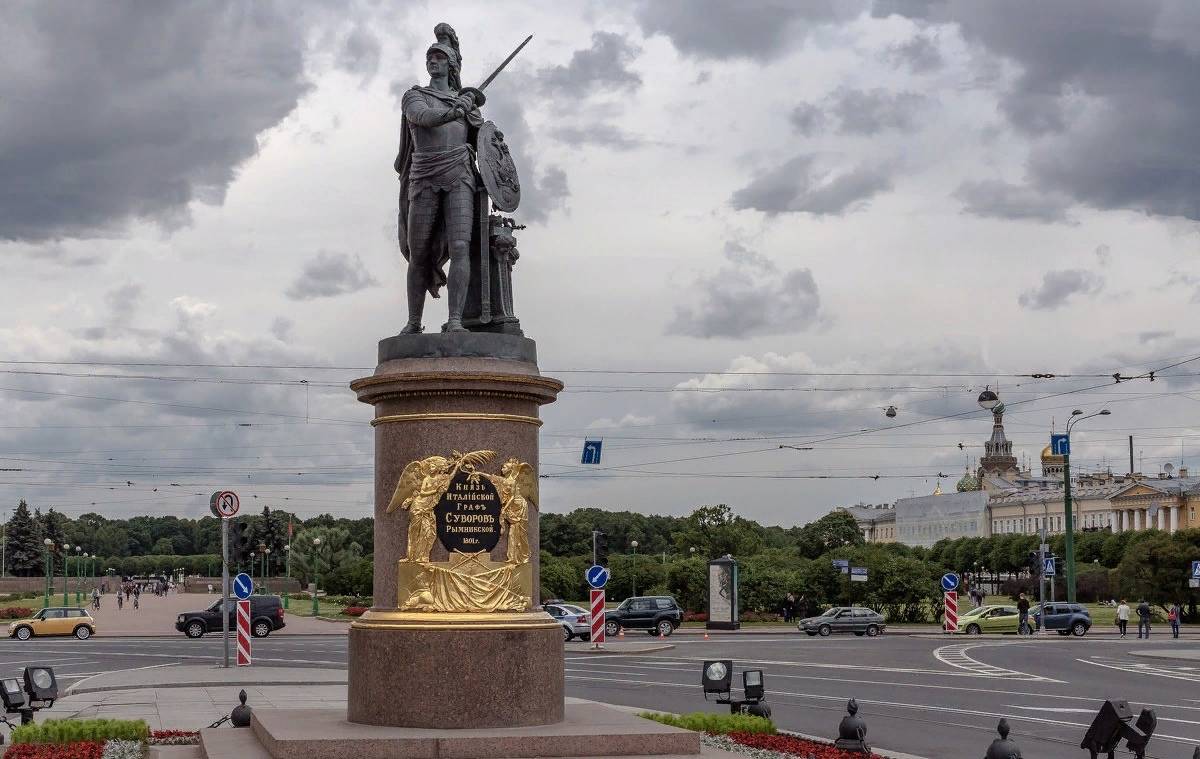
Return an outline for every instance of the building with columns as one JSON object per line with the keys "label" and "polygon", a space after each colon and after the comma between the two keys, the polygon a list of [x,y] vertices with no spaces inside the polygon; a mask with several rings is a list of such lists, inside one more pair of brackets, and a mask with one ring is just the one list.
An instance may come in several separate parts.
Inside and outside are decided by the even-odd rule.
{"label": "building with columns", "polygon": [[[900,499],[891,507],[859,506],[844,509],[853,515],[868,542],[900,542],[910,545],[929,546],[941,539],[1011,534],[1061,533],[1065,531],[1064,488],[1065,458],[1054,454],[1048,446],[1041,452],[1041,476],[1020,469],[1003,427],[1003,403],[994,408],[992,434],[984,444],[985,452],[974,474],[969,469],[958,482],[954,493],[943,493],[939,484],[932,495]],[[1158,529],[1169,533],[1200,526],[1200,477],[1191,476],[1187,467],[1181,465],[1175,477],[1173,469],[1151,478],[1140,474],[1072,474],[1072,505],[1076,531],[1120,531]]]}

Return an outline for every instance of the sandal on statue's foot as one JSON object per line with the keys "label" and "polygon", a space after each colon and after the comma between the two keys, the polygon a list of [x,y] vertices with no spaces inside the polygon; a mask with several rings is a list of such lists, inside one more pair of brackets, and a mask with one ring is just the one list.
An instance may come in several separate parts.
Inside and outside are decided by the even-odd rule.
{"label": "sandal on statue's foot", "polygon": [[419,334],[423,332],[423,327],[420,323],[408,322],[399,334]]}
{"label": "sandal on statue's foot", "polygon": [[461,320],[455,319],[450,319],[442,328],[442,333],[450,333],[469,332],[462,324]]}

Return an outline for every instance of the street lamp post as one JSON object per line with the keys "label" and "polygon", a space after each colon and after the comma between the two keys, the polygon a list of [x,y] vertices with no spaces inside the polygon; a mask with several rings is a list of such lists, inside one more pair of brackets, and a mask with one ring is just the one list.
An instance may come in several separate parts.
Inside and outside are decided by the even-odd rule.
{"label": "street lamp post", "polygon": [[271,552],[269,547],[264,549],[264,558],[263,565],[264,563],[263,583],[264,593],[269,593],[268,585],[270,566],[269,560]]}
{"label": "street lamp post", "polygon": [[[288,585],[290,585],[290,571],[291,551],[291,547],[290,543],[284,547],[285,555],[286,574],[288,581],[289,579]],[[286,611],[289,607],[289,597],[290,593],[285,589],[283,596],[283,605]]]}
{"label": "street lamp post", "polygon": [[46,538],[44,541],[44,553],[45,575],[46,582],[45,589],[44,606],[49,606],[52,574],[51,553],[51,548],[54,544],[52,539]]}
{"label": "street lamp post", "polygon": [[636,550],[639,544],[637,540],[632,540],[630,544],[631,546],[634,559],[631,569],[632,586],[633,590],[632,595],[637,596],[636,587]]}
{"label": "street lamp post", "polygon": [[1076,599],[1076,576],[1074,558],[1074,534],[1073,511],[1069,462],[1070,456],[1070,435],[1073,428],[1079,422],[1092,417],[1110,415],[1108,408],[1086,415],[1082,410],[1076,409],[1072,413],[1066,424],[1067,448],[1063,455],[1064,497],[1065,561],[1066,569],[1067,599],[1068,603],[1074,603]]}
{"label": "street lamp post", "polygon": [[88,556],[87,552],[79,554],[80,547],[76,546],[77,556],[77,573],[76,596],[76,605],[80,605],[82,601],[83,566]]}
{"label": "street lamp post", "polygon": [[313,618],[317,617],[319,613],[318,600],[319,577],[320,565],[319,548],[321,544],[321,537],[315,537],[312,542],[313,544],[313,563],[314,579],[312,597],[312,608]]}
{"label": "street lamp post", "polygon": [[71,546],[68,544],[63,544],[64,556],[64,575],[63,598],[63,607],[69,605],[68,591],[69,579],[69,575],[68,570]]}

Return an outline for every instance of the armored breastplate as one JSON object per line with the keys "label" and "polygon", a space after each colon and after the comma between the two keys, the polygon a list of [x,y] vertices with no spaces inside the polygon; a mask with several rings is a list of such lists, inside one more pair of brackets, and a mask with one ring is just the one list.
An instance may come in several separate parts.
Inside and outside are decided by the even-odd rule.
{"label": "armored breastplate", "polygon": [[[460,146],[467,142],[467,123],[463,116],[452,121],[433,127],[413,127],[414,152],[437,152]],[[445,105],[440,101],[435,101],[431,104],[436,108],[441,108]]]}

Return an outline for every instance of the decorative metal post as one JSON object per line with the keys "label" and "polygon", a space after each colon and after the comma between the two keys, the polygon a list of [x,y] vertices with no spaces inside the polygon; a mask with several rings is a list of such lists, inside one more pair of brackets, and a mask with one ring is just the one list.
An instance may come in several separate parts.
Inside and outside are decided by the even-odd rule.
{"label": "decorative metal post", "polygon": [[63,596],[63,605],[64,607],[69,605],[68,589],[69,583],[69,572],[70,544],[63,544],[64,554],[64,573]]}
{"label": "decorative metal post", "polygon": [[1000,737],[991,743],[985,755],[985,759],[1023,759],[1019,747],[1013,742],[1008,740],[1010,729],[1006,719],[1002,718],[998,724],[997,730]]}
{"label": "decorative metal post", "polygon": [[313,539],[313,561],[314,579],[312,595],[312,612],[314,619],[319,615],[318,598],[320,562],[319,549],[322,539],[318,537]]}
{"label": "decorative metal post", "polygon": [[48,607],[50,602],[51,583],[52,571],[50,551],[51,540],[47,538],[44,544],[44,560],[45,588],[44,607]]}
{"label": "decorative metal post", "polygon": [[835,747],[844,751],[857,753],[870,754],[871,750],[865,739],[867,728],[863,719],[857,716],[858,706],[856,700],[852,698],[847,705],[848,715],[842,719],[839,725],[839,736],[835,743]]}

